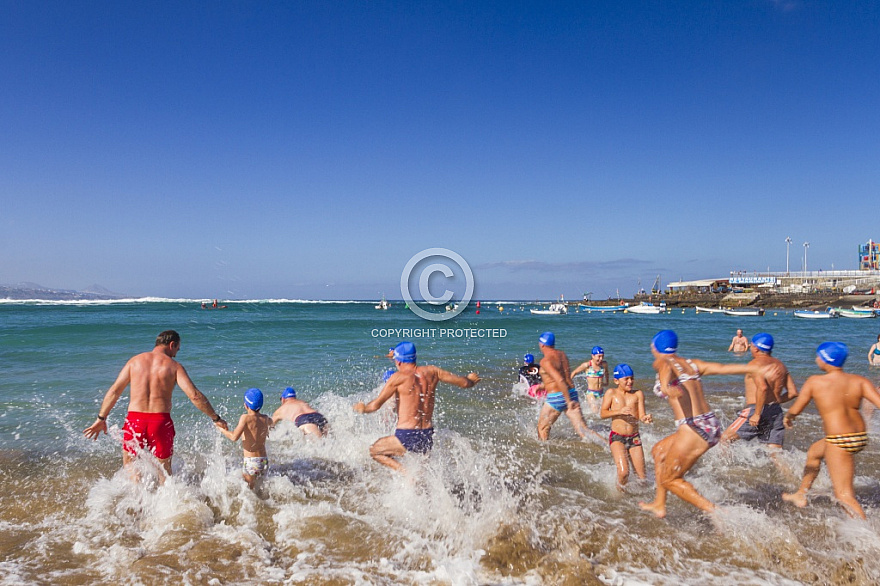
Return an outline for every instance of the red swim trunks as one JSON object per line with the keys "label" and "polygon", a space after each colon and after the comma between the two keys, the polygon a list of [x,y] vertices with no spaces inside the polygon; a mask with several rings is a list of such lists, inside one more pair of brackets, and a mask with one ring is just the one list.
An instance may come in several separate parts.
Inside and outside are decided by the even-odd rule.
{"label": "red swim trunks", "polygon": [[175,434],[174,424],[169,413],[154,413],[128,412],[123,429],[123,450],[132,455],[136,455],[138,449],[149,449],[156,458],[164,460],[171,457],[173,453],[173,442]]}

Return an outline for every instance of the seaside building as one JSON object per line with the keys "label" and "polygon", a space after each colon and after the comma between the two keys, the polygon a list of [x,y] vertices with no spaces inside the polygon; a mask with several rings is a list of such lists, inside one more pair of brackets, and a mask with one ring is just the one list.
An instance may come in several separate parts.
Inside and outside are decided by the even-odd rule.
{"label": "seaside building", "polygon": [[867,243],[859,246],[859,270],[880,270],[880,244],[869,239]]}

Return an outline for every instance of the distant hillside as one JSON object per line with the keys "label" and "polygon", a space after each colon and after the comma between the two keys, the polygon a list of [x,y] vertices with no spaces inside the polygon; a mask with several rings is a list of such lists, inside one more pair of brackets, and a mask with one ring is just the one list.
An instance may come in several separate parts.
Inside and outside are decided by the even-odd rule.
{"label": "distant hillside", "polygon": [[112,292],[99,285],[93,285],[83,291],[50,288],[33,283],[20,283],[15,285],[0,285],[0,299],[27,300],[33,299],[40,300],[102,300],[127,298],[132,296]]}

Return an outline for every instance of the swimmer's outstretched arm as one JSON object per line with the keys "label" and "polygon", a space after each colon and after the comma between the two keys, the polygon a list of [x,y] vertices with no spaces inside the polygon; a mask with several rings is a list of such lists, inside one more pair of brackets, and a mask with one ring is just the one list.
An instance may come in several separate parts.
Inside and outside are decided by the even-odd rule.
{"label": "swimmer's outstretched arm", "polygon": [[469,388],[474,386],[481,380],[478,374],[473,372],[464,377],[454,374],[437,367],[438,376],[440,381],[458,386],[462,388]]}
{"label": "swimmer's outstretched arm", "polygon": [[394,379],[399,374],[395,374],[386,382],[378,397],[372,401],[366,404],[359,402],[353,405],[353,410],[361,414],[372,413],[378,410],[386,402],[396,394],[398,384]]}

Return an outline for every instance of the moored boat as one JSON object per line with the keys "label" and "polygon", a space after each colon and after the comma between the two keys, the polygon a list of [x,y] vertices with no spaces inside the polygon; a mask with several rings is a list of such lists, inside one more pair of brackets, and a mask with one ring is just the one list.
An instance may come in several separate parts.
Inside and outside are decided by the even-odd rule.
{"label": "moored boat", "polygon": [[794,317],[808,319],[829,319],[838,317],[838,312],[831,308],[830,308],[825,311],[799,310],[794,311]]}
{"label": "moored boat", "polygon": [[624,310],[625,313],[646,314],[660,314],[666,312],[666,306],[665,302],[661,302],[659,306],[656,306],[648,302],[642,302],[638,305],[630,306]]}
{"label": "moored boat", "polygon": [[530,312],[536,315],[562,315],[567,314],[568,310],[567,306],[564,303],[558,302],[550,305],[549,309],[543,310],[545,309],[531,309]]}
{"label": "moored boat", "polygon": [[875,318],[876,314],[872,312],[868,312],[860,311],[849,309],[838,308],[837,310],[840,316],[847,318],[856,319]]}
{"label": "moored boat", "polygon": [[744,307],[742,308],[736,308],[724,309],[723,312],[725,315],[736,316],[764,316],[764,309],[756,307]]}
{"label": "moored boat", "polygon": [[724,313],[724,309],[720,307],[716,308],[709,308],[698,306],[696,306],[696,313]]}
{"label": "moored boat", "polygon": [[579,311],[584,312],[618,312],[623,311],[628,308],[628,304],[624,304],[613,306],[593,306],[581,304],[579,306]]}

